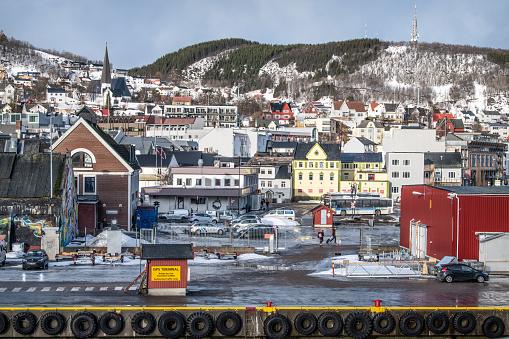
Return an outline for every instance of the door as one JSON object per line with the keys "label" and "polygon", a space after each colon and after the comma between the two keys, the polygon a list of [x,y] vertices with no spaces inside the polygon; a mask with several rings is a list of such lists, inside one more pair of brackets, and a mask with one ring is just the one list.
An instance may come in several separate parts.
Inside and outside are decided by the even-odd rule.
{"label": "door", "polygon": [[182,197],[178,197],[177,204],[177,206],[178,204],[177,209],[184,209],[184,198]]}
{"label": "door", "polygon": [[319,212],[321,212],[320,218],[321,216],[320,223],[322,225],[326,225],[327,223],[327,211],[324,209],[323,209]]}

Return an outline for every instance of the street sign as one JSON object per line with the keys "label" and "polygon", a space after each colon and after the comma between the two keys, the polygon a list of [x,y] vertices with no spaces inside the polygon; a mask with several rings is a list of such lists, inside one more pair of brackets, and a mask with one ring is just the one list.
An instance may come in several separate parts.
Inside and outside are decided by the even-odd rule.
{"label": "street sign", "polygon": [[355,206],[355,202],[351,202],[351,208],[354,208]]}

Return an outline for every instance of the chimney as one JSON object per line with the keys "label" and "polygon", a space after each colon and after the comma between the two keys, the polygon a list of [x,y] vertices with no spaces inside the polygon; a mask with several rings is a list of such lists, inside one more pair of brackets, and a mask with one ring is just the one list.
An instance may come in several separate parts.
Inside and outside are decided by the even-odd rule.
{"label": "chimney", "polygon": [[203,167],[203,159],[198,159],[198,167]]}
{"label": "chimney", "polygon": [[12,133],[11,135],[10,133],[11,138],[9,143],[9,147],[7,151],[11,153],[17,153],[17,147],[18,137],[16,133]]}

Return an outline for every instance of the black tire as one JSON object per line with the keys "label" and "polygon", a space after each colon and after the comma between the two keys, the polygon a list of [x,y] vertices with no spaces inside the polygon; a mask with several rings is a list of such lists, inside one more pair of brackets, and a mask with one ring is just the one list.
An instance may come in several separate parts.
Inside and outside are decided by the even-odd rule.
{"label": "black tire", "polygon": [[201,338],[208,337],[212,332],[214,328],[213,325],[213,321],[212,317],[208,314],[203,312],[195,312],[188,317],[186,324],[187,331],[192,337],[197,338]]}
{"label": "black tire", "polygon": [[364,339],[371,334],[372,328],[372,321],[370,317],[366,314],[362,312],[356,312],[348,315],[345,321],[345,330],[348,335],[353,338],[358,339]]}
{"label": "black tire", "polygon": [[50,312],[43,315],[40,319],[40,326],[44,333],[51,336],[55,336],[60,334],[64,330],[65,326],[65,319],[63,315],[57,312]]}
{"label": "black tire", "polygon": [[99,322],[99,326],[102,332],[109,335],[115,335],[119,333],[123,329],[124,325],[124,321],[123,317],[119,314],[115,312],[107,312],[100,317]]}
{"label": "black tire", "polygon": [[132,317],[131,322],[131,326],[134,332],[140,335],[147,335],[153,332],[155,325],[155,319],[153,315],[149,313],[145,312],[138,312]]}
{"label": "black tire", "polygon": [[435,334],[441,334],[445,333],[448,329],[450,324],[449,318],[442,312],[438,311],[432,313],[427,316],[427,321],[426,323],[429,330]]}
{"label": "black tire", "polygon": [[25,312],[20,312],[15,315],[12,319],[12,325],[14,330],[18,333],[24,335],[28,335],[34,333],[36,329],[37,325],[37,319],[33,313],[23,311]]}
{"label": "black tire", "polygon": [[224,233],[225,232],[221,229],[218,230],[218,235],[223,235]]}
{"label": "black tire", "polygon": [[478,283],[484,283],[485,281],[485,277],[481,275],[479,275],[476,280]]}
{"label": "black tire", "polygon": [[458,332],[462,334],[469,334],[474,331],[474,330],[476,326],[476,319],[474,315],[469,312],[463,311],[465,312],[460,312],[454,315],[453,322],[454,329]]}
{"label": "black tire", "polygon": [[310,335],[314,333],[316,331],[317,327],[317,319],[315,315],[311,313],[305,312],[298,314],[294,321],[294,326],[297,331],[302,335]]}
{"label": "black tire", "polygon": [[264,331],[266,335],[269,339],[280,339],[285,338],[288,334],[290,330],[290,324],[285,316],[278,314],[272,314],[267,317],[264,322]]}
{"label": "black tire", "polygon": [[[318,321],[318,329],[320,333],[324,336],[332,337],[333,336],[338,336],[342,332],[343,326],[343,322],[341,317],[338,313],[334,312],[324,312],[319,316]],[[332,322],[332,326],[328,326],[331,324]]]}
{"label": "black tire", "polygon": [[167,338],[176,338],[180,337],[183,333],[185,329],[185,321],[182,315],[178,312],[172,311],[168,311],[163,314],[159,319],[158,324],[158,328],[160,333]]}
{"label": "black tire", "polygon": [[454,277],[453,279],[452,275],[447,275],[444,279],[444,281],[448,283],[452,283],[454,281]]}
{"label": "black tire", "polygon": [[201,235],[202,231],[201,233],[201,230],[198,230],[194,233],[198,236]]}
{"label": "black tire", "polygon": [[[242,320],[240,316],[236,313],[231,311],[221,313],[216,320],[216,327],[218,331],[222,334],[226,336],[235,336],[240,330],[242,326]],[[228,325],[231,324],[231,326]]]}
{"label": "black tire", "polygon": [[402,333],[407,336],[417,336],[421,334],[424,329],[424,318],[420,314],[413,312],[407,312],[400,318],[399,323],[399,327]]}
{"label": "black tire", "polygon": [[489,316],[484,322],[482,326],[482,330],[485,336],[489,338],[496,338],[500,337],[504,334],[505,330],[505,325],[503,321],[503,320],[498,317],[494,316]]}
{"label": "black tire", "polygon": [[92,313],[86,312],[80,312],[73,316],[71,323],[71,330],[75,337],[82,339],[90,337],[94,335],[97,329],[97,321],[96,317]]}
{"label": "black tire", "polygon": [[341,210],[340,215],[342,216],[346,216],[347,212],[346,214],[346,210]]}
{"label": "black tire", "polygon": [[6,316],[2,313],[0,313],[0,334],[4,333],[7,330],[8,326],[8,320]]}
{"label": "black tire", "polygon": [[386,335],[390,333],[394,330],[396,323],[395,319],[394,318],[390,313],[386,312],[381,312],[383,313],[378,313],[374,316],[373,321],[373,328],[377,333],[381,334]]}
{"label": "black tire", "polygon": [[375,216],[379,217],[381,215],[381,211],[378,209],[376,209],[375,212]]}

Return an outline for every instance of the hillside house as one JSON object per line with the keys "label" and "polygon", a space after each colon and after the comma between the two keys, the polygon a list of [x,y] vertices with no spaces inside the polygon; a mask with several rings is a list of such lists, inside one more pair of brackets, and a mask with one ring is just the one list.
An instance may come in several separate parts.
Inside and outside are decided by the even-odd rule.
{"label": "hillside house", "polygon": [[357,137],[363,137],[372,141],[378,144],[381,144],[383,139],[383,134],[384,128],[379,122],[370,120],[365,120],[352,129],[352,136]]}
{"label": "hillside house", "polygon": [[286,102],[269,102],[268,112],[263,112],[263,117],[267,119],[278,119],[280,125],[288,125],[294,117],[294,113],[291,108],[290,104]]}
{"label": "hillside house", "polygon": [[366,108],[363,102],[357,101],[351,101],[345,100],[347,101],[333,101],[333,106],[331,112],[331,118],[337,118],[343,120],[348,120],[354,122],[356,125],[367,118],[367,113]]}

